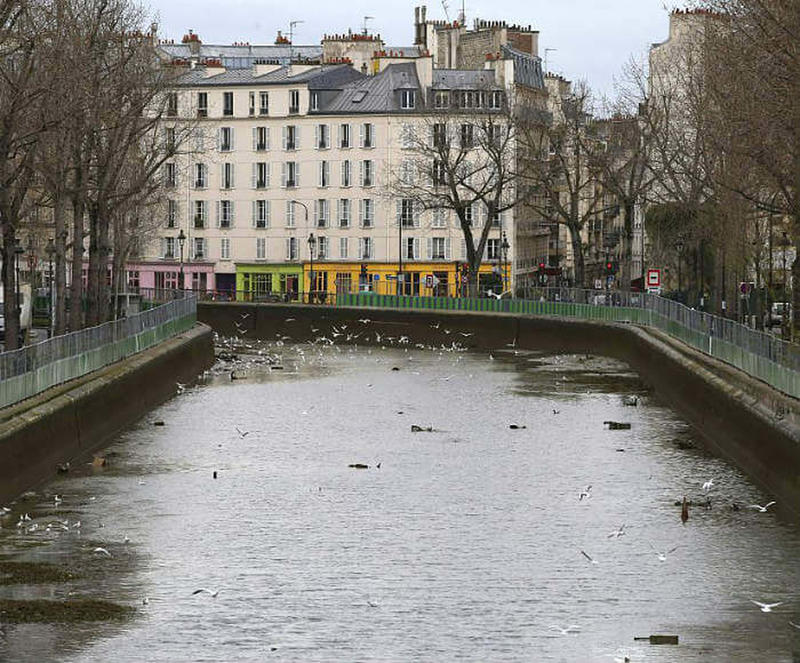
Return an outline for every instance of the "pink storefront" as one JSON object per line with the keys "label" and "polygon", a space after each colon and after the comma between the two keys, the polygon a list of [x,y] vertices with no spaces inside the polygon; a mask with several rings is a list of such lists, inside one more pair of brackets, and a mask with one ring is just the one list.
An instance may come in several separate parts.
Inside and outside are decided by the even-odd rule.
{"label": "pink storefront", "polygon": [[[176,262],[160,261],[156,262],[128,263],[127,268],[127,280],[130,291],[135,291],[139,289],[171,289],[180,288],[180,264]],[[216,287],[213,263],[193,262],[183,264],[183,288],[203,292],[214,291]]]}

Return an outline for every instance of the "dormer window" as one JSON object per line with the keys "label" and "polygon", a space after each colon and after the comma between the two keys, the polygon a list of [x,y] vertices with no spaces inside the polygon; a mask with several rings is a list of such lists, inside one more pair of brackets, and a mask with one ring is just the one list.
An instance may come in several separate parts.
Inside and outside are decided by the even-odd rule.
{"label": "dormer window", "polygon": [[440,109],[445,109],[450,107],[450,91],[436,91],[434,95],[434,102],[435,108]]}
{"label": "dormer window", "polygon": [[415,108],[415,90],[401,90],[401,109],[407,110]]}
{"label": "dormer window", "polygon": [[310,105],[312,111],[319,111],[319,96],[317,92],[312,92],[310,96]]}
{"label": "dormer window", "polygon": [[298,114],[300,110],[300,90],[290,90],[289,109],[289,114]]}

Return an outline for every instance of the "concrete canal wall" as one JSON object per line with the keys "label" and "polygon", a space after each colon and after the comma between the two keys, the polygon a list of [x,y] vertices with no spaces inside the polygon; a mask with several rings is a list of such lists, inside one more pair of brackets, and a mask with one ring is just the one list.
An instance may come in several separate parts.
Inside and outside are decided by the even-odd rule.
{"label": "concrete canal wall", "polygon": [[[633,367],[661,401],[673,407],[699,432],[711,450],[735,463],[777,500],[782,511],[800,518],[800,403],[736,369],[700,353],[658,331],[625,324],[546,317],[528,317],[509,314],[330,307],[274,304],[202,303],[198,305],[198,318],[223,335],[270,339],[285,334],[300,342],[309,338],[311,324],[320,331],[312,335],[329,335],[331,325],[352,324],[360,328],[357,319],[370,318],[370,328],[385,335],[406,335],[415,343],[450,343],[454,341],[473,349],[490,351],[514,342],[518,348],[559,353],[588,353],[620,359]],[[440,330],[448,326],[453,333],[447,337]],[[457,331],[473,334],[469,337],[457,336]]]}
{"label": "concrete canal wall", "polygon": [[55,476],[58,465],[68,461],[75,463],[107,443],[112,436],[176,393],[176,382],[190,382],[213,363],[213,333],[206,325],[198,324],[190,330],[129,358],[81,378],[51,389],[21,403],[0,410],[0,505],[38,484]]}

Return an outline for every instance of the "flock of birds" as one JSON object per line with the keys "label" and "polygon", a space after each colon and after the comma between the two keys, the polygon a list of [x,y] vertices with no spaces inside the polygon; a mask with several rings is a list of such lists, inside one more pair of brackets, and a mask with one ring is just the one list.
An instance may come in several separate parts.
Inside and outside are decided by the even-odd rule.
{"label": "flock of birds", "polygon": [[[449,354],[454,356],[454,363],[460,362],[474,332],[450,329],[439,323],[431,324],[431,336],[438,336],[437,342],[416,343],[406,334],[388,331],[366,317],[356,320],[357,324],[344,322],[331,323],[323,333],[320,323],[310,322],[311,338],[301,343],[298,338],[308,336],[299,329],[301,325],[296,318],[287,318],[272,340],[254,340],[248,337],[247,320],[249,314],[244,313],[234,325],[235,335],[228,337],[215,335],[217,362],[200,380],[219,375],[230,380],[247,380],[255,370],[299,372],[303,364],[325,366],[329,352],[343,353],[343,347],[352,354],[362,345],[371,356],[375,347],[403,349],[409,362],[414,362],[413,351],[435,352],[442,358]],[[33,518],[26,512],[20,515],[15,528],[27,535],[80,532],[82,521],[47,517]],[[564,626],[553,624],[548,630],[563,636],[578,634],[582,628],[574,623]],[[680,545],[659,549],[649,540],[651,551],[661,563],[679,549]],[[786,604],[782,601],[770,603],[749,599],[762,613],[772,613],[777,608]],[[94,557],[113,558],[113,553],[105,546],[88,546],[85,550]],[[216,600],[222,589],[201,587],[191,592],[191,596],[205,596]],[[617,540],[627,535],[626,523],[608,533],[607,538]],[[578,493],[578,502],[588,502],[592,496],[591,483]],[[777,502],[771,501],[763,505],[751,504],[749,508],[764,514]],[[580,553],[591,565],[600,565],[600,561],[581,548]],[[709,494],[715,487],[714,479],[709,479],[702,484],[703,493]],[[515,338],[503,350],[516,356],[519,352]],[[0,507],[0,524],[13,512],[9,507]],[[625,396],[623,405],[637,405],[638,397]],[[190,387],[176,382],[176,392],[183,395]],[[235,431],[241,440],[251,433],[236,426]],[[54,495],[53,507],[61,507],[63,496]],[[379,363],[388,360],[376,351],[374,360]],[[288,331],[294,326],[298,327],[297,341]],[[790,627],[800,630],[800,625],[789,619]],[[525,429],[525,425],[511,424],[510,429]],[[451,381],[453,375],[441,377],[444,382]],[[494,354],[488,353],[488,361],[495,361]],[[373,601],[367,600],[369,607],[378,607]],[[560,410],[552,408],[553,415],[560,415]],[[149,599],[144,597],[141,604],[148,605]],[[130,541],[125,536],[124,545]]]}

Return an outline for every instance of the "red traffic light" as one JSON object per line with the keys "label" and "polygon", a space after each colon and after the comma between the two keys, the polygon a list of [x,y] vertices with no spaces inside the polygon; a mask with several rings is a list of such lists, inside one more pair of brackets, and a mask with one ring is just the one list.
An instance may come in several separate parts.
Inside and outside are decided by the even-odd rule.
{"label": "red traffic light", "polygon": [[546,266],[545,263],[541,262],[540,264],[539,262],[539,269],[540,271],[544,271]]}

